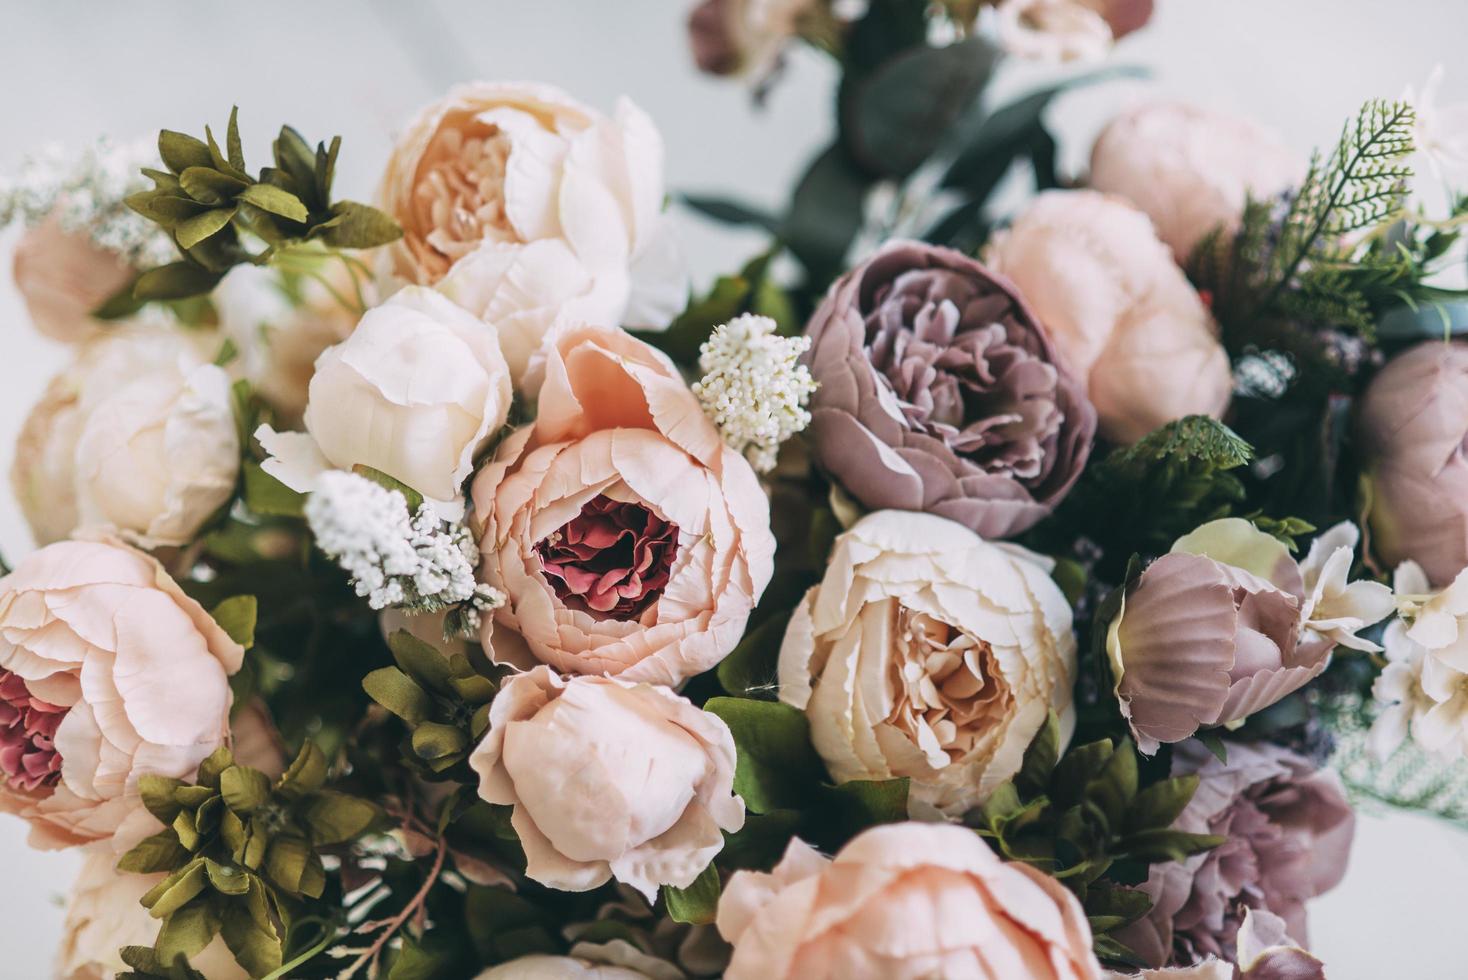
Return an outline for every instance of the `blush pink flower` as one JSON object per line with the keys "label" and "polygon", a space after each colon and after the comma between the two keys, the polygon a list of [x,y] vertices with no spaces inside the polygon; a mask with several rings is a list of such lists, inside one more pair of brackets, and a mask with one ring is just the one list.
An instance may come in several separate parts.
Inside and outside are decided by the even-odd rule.
{"label": "blush pink flower", "polygon": [[68,540],[33,552],[0,582],[0,808],[29,820],[33,845],[52,848],[115,837],[120,844],[153,823],[136,794],[137,781],[145,773],[184,778],[228,738],[231,695],[227,677],[239,669],[244,651],[149,556],[113,542]]}
{"label": "blush pink flower", "polygon": [[98,333],[103,325],[90,314],[128,282],[137,273],[124,258],[95,244],[84,231],[68,231],[54,214],[31,228],[16,243],[13,260],[14,281],[37,330],[50,338],[65,342],[81,341]]}
{"label": "blush pink flower", "polygon": [[1091,949],[1091,932],[1079,902],[1062,884],[1022,864],[1002,862],[974,831],[950,824],[901,823],[876,827],[853,838],[832,860],[824,857],[796,838],[771,873],[739,871],[729,879],[719,900],[716,925],[734,949],[726,980],[917,980],[932,977],[962,977],[977,980],[1098,980],[1102,971]]}
{"label": "blush pink flower", "polygon": [[1230,366],[1212,316],[1144,215],[1121,199],[1093,191],[1049,191],[1039,195],[1008,229],[995,236],[987,256],[992,267],[1010,278],[1033,307],[1045,329],[1077,373],[1088,380],[1088,395],[1100,419],[1100,432],[1113,441],[1131,443],[1171,420],[1195,413],[1220,417],[1228,406],[1232,388]]}
{"label": "blush pink flower", "polygon": [[468,761],[480,777],[479,795],[489,803],[513,806],[511,822],[526,852],[527,876],[552,888],[587,891],[615,878],[654,899],[660,884],[688,887],[723,847],[722,832],[734,832],[744,824],[744,805],[732,792],[736,749],[726,724],[664,687],[605,677],[573,677],[565,681],[546,666],[509,678],[490,706],[488,731]]}
{"label": "blush pink flower", "polygon": [[673,684],[713,666],[738,643],[750,612],[771,575],[774,546],[767,499],[746,459],[726,446],[673,366],[662,354],[620,330],[588,327],[563,331],[549,348],[535,421],[510,434],[473,480],[472,495],[482,554],[481,579],[506,595],[507,601],[485,625],[484,643],[498,661],[526,665],[540,661],[567,673],[614,674],[629,680]]}

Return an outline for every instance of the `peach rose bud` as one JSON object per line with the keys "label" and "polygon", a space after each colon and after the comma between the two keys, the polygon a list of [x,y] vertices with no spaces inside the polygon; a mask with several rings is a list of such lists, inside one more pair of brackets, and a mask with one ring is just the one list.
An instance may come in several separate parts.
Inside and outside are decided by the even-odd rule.
{"label": "peach rose bud", "polygon": [[735,761],[734,739],[722,721],[664,687],[605,677],[575,677],[564,680],[546,666],[510,677],[490,706],[489,729],[468,760],[480,777],[479,796],[492,804],[513,805],[512,822],[527,855],[527,876],[550,887],[571,891],[589,891],[615,878],[654,900],[660,884],[688,887],[723,847],[723,834],[744,826],[744,805],[732,790]]}

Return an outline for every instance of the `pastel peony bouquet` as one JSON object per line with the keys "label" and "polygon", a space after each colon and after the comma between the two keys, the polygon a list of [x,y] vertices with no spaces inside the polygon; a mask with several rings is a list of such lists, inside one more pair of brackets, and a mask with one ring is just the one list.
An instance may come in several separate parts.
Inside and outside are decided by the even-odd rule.
{"label": "pastel peony bouquet", "polygon": [[[313,144],[287,125],[254,167],[240,125],[37,159],[0,187],[0,219],[21,225],[13,272],[34,325],[71,353],[19,431],[12,486],[38,545],[0,579],[0,809],[28,822],[33,845],[82,851],[55,974],[68,978],[1052,978],[1308,978],[1326,975],[1308,945],[1307,906],[1343,878],[1355,820],[1336,762],[1347,750],[1452,763],[1468,753],[1468,301],[1438,274],[1457,260],[1467,197],[1436,218],[1410,198],[1412,156],[1452,146],[1449,112],[1412,101],[1367,103],[1326,152],[1300,160],[1254,123],[1185,104],[1142,104],[1104,127],[1085,173],[1059,173],[1045,109],[1063,91],[1104,77],[1073,73],[1005,105],[987,87],[1014,60],[1093,61],[1150,18],[1151,0],[945,0],[941,3],[705,0],[688,17],[692,54],[705,71],[743,74],[770,98],[785,51],[808,43],[842,69],[836,132],[778,213],[698,192],[669,197],[657,126],[626,98],[605,112],[541,83],[466,83],[407,123],[370,205],[333,196],[340,138]],[[768,250],[692,297],[670,208],[767,232]]]}

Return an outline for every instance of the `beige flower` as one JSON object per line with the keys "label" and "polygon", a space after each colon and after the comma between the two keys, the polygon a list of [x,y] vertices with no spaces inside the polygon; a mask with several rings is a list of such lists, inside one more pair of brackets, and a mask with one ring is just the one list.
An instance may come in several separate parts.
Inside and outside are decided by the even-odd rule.
{"label": "beige flower", "polygon": [[958,815],[976,805],[1018,770],[1025,749],[1053,709],[1060,717],[1065,741],[1074,725],[1071,691],[1077,656],[1070,607],[1038,557],[1015,546],[989,544],[957,523],[929,515],[885,510],[866,516],[837,540],[824,580],[810,591],[791,619],[779,657],[780,698],[807,713],[814,743],[836,781],[910,777],[914,811]]}
{"label": "beige flower", "polygon": [[227,374],[204,358],[196,341],[179,331],[161,327],[121,326],[80,346],[72,363],[53,380],[21,429],[11,476],[16,495],[39,543],[59,540],[78,528],[109,529],[147,548],[185,543],[232,495],[238,474],[240,451]]}
{"label": "beige flower", "polygon": [[124,258],[98,245],[83,231],[68,231],[57,216],[53,214],[25,232],[16,244],[13,257],[13,275],[16,286],[38,331],[53,339],[66,342],[78,342],[96,335],[102,328],[102,323],[91,316],[92,312],[129,282],[136,272]]}
{"label": "beige flower", "polygon": [[1423,569],[1414,562],[1406,562],[1396,570],[1395,584],[1399,615],[1387,628],[1383,641],[1388,662],[1373,686],[1373,696],[1384,706],[1373,726],[1370,737],[1373,750],[1384,760],[1409,736],[1424,748],[1451,757],[1468,755],[1468,569],[1459,574],[1447,588],[1434,592]]}
{"label": "beige flower", "polygon": [[545,666],[509,678],[490,706],[489,730],[468,761],[480,777],[479,795],[490,803],[514,806],[511,821],[526,852],[528,877],[551,887],[571,891],[587,891],[615,878],[653,899],[662,883],[687,888],[723,847],[722,831],[737,831],[744,823],[744,805],[732,792],[735,755],[733,739],[724,723],[666,688],[605,677],[574,677],[564,680]]}

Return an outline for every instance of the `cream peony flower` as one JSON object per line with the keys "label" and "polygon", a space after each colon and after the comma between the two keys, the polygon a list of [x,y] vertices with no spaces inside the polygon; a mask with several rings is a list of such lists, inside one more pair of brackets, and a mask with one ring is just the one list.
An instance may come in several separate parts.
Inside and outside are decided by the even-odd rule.
{"label": "cream peony flower", "polygon": [[1304,176],[1305,163],[1279,139],[1247,119],[1185,103],[1148,103],[1116,116],[1103,130],[1092,149],[1090,187],[1124,198],[1149,216],[1160,239],[1168,245],[1180,263],[1188,260],[1197,244],[1215,228],[1231,234],[1239,226],[1247,198],[1264,201],[1290,188]]}
{"label": "cream peony flower", "polygon": [[1005,863],[970,829],[952,825],[904,823],[880,826],[854,837],[831,861],[795,838],[771,873],[738,871],[725,883],[715,919],[720,933],[735,947],[726,980],[921,980],[934,977],[996,980],[1099,980],[1102,971],[1091,949],[1091,932],[1079,901],[1057,881],[1021,863]]}
{"label": "cream peony flower", "polygon": [[[686,303],[687,284],[663,209],[663,141],[648,116],[624,98],[609,118],[546,85],[478,82],[460,86],[421,113],[398,141],[381,184],[381,205],[403,226],[404,237],[388,249],[394,274],[425,286],[441,282],[447,293],[504,330],[508,357],[518,378],[525,341],[545,335],[557,309],[572,304],[577,318],[607,325],[663,327]],[[448,276],[456,263],[480,253],[462,275]]]}
{"label": "cream peony flower", "polygon": [[823,581],[809,592],[791,619],[779,657],[780,700],[806,711],[815,745],[836,781],[910,777],[913,812],[962,815],[1019,770],[1023,753],[1052,710],[1060,716],[1064,743],[1075,725],[1071,693],[1077,657],[1070,607],[1039,557],[1016,546],[990,544],[957,523],[930,515],[883,510],[866,516],[838,539]]}
{"label": "cream peony flower", "polygon": [[180,331],[159,327],[119,327],[80,346],[71,364],[54,378],[20,430],[11,476],[16,495],[39,543],[60,540],[79,528],[111,530],[146,548],[186,543],[233,494],[239,467],[240,449],[227,374],[206,360],[194,340]]}
{"label": "cream peony flower", "polygon": [[480,777],[479,795],[490,803],[514,806],[511,820],[526,853],[528,877],[558,890],[587,891],[615,878],[654,900],[659,885],[689,886],[723,847],[722,831],[734,832],[744,824],[744,805],[732,791],[736,747],[724,722],[666,688],[605,677],[574,677],[564,681],[546,666],[510,677],[491,704],[488,731],[468,760]]}
{"label": "cream peony flower", "polygon": [[1049,335],[1076,373],[1088,380],[1088,395],[1099,417],[1101,433],[1113,441],[1132,443],[1164,423],[1193,413],[1220,417],[1229,404],[1232,385],[1228,356],[1217,338],[1217,324],[1144,215],[1118,198],[1091,191],[1050,191],[1040,194],[1007,230],[996,235],[986,256],[992,268],[1010,278],[1032,306]]}
{"label": "cream peony flower", "polygon": [[648,980],[650,975],[629,967],[593,962],[576,956],[556,956],[544,954],[532,954],[489,968],[476,976],[474,980]]}
{"label": "cream peony flower", "polygon": [[1370,746],[1380,759],[1386,759],[1409,736],[1424,748],[1450,757],[1468,755],[1468,568],[1461,572],[1446,589],[1434,593],[1422,568],[1410,560],[1397,568],[1394,581],[1399,615],[1388,627],[1383,640],[1388,663],[1373,685],[1373,696],[1384,706],[1370,731]]}
{"label": "cream peony flower", "polygon": [[662,353],[619,330],[588,327],[562,332],[549,349],[535,420],[506,437],[472,482],[473,516],[483,558],[481,581],[506,595],[507,601],[484,626],[481,640],[497,661],[523,667],[541,661],[567,673],[602,674],[672,685],[714,666],[737,645],[750,613],[772,575],[774,546],[767,498],[748,462],[724,442],[671,362]]}
{"label": "cream peony flower", "polygon": [[431,290],[410,286],[368,312],[348,339],[324,352],[317,361],[304,418],[307,433],[278,433],[265,425],[255,434],[270,455],[263,469],[302,493],[314,489],[319,476],[331,468],[348,471],[358,464],[373,467],[439,502],[454,502],[472,468],[475,455],[506,420],[511,401],[510,374],[498,347],[496,331]]}
{"label": "cream peony flower", "polygon": [[[108,848],[94,844],[87,849],[79,875],[68,897],[62,941],[57,953],[55,975],[60,980],[107,980],[128,969],[119,956],[120,948],[132,945],[153,946],[161,924],[139,903],[143,895],[165,878],[166,874],[135,874],[116,871],[117,855]],[[212,980],[242,980],[250,975],[237,964],[222,937],[216,936],[208,946],[189,960],[192,967]]]}
{"label": "cream peony flower", "polygon": [[228,738],[231,695],[227,677],[240,669],[244,651],[150,557],[116,542],[68,540],[29,554],[0,584],[0,808],[29,820],[33,846],[52,848],[109,838],[123,850],[157,825],[136,794],[137,779],[145,774],[185,777]]}

